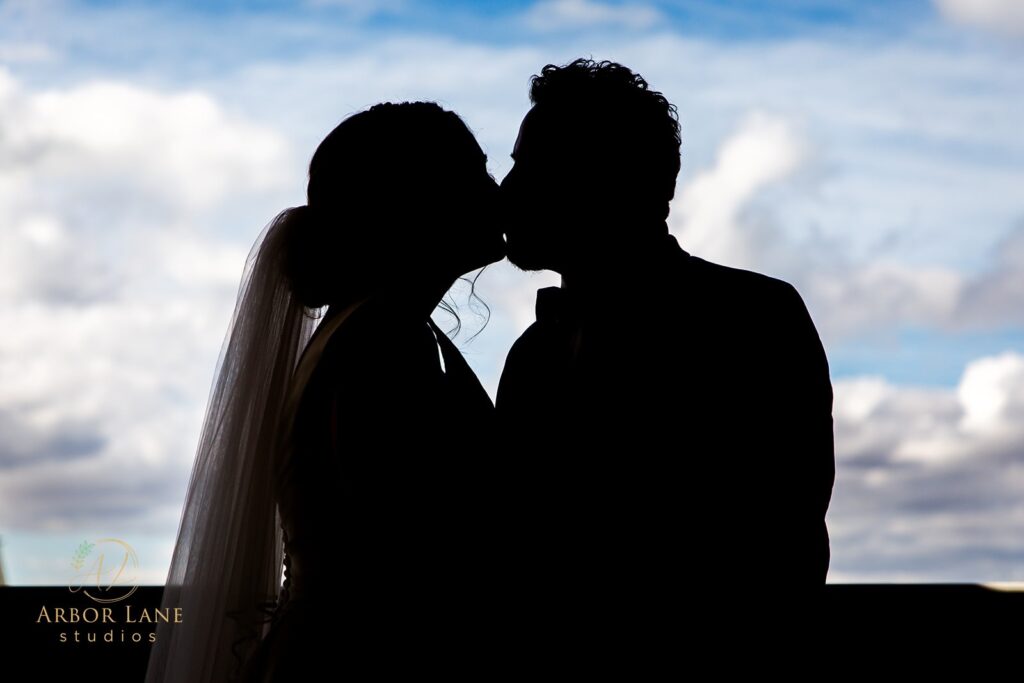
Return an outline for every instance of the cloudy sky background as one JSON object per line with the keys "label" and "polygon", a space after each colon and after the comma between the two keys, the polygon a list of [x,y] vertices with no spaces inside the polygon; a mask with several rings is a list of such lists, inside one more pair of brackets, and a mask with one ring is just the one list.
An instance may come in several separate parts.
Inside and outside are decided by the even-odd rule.
{"label": "cloudy sky background", "polygon": [[[66,584],[71,553],[83,538],[122,537],[138,549],[145,583],[163,582],[214,368],[246,255],[263,226],[282,208],[303,203],[306,165],[318,141],[345,116],[381,100],[432,99],[460,113],[477,135],[499,180],[505,175],[519,122],[528,108],[528,78],[544,65],[584,55],[623,61],[678,104],[683,134],[683,167],[669,225],[684,247],[703,258],[788,279],[801,291],[827,348],[834,385],[838,476],[829,517],[833,554],[829,581],[1024,581],[1024,69],[1024,4],[1018,0],[787,0],[770,3],[693,1],[634,4],[588,0],[490,3],[332,0],[257,2],[150,3],[7,0],[0,3],[0,550],[10,584]],[[499,263],[486,269],[477,284],[493,315],[481,333],[462,288],[451,293],[463,316],[462,349],[492,395],[509,345],[531,320],[535,289],[558,282],[551,273],[525,274]],[[751,557],[750,576],[756,580],[760,558]]]}

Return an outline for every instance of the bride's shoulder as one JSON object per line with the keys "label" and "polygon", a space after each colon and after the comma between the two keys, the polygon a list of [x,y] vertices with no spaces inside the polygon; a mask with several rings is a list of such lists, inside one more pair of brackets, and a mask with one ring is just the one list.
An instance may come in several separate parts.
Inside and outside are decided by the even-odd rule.
{"label": "bride's shoulder", "polygon": [[402,351],[410,342],[413,331],[401,316],[397,316],[378,301],[368,300],[343,313],[344,318],[339,320],[325,320],[323,324],[330,325],[329,336],[325,344],[323,356],[333,368],[360,368],[375,364],[375,359],[383,359],[391,362],[400,361],[405,355]]}

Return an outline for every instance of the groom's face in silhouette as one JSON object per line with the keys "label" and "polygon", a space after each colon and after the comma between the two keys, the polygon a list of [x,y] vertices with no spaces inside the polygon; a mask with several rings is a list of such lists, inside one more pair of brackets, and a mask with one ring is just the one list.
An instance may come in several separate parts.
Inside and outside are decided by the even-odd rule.
{"label": "groom's face in silhouette", "polygon": [[503,217],[508,259],[523,270],[549,269],[561,273],[587,261],[606,260],[614,252],[621,234],[618,230],[623,217],[633,208],[623,187],[622,173],[634,172],[634,166],[626,162],[618,144],[623,132],[594,112],[543,104],[534,105],[523,120],[512,154],[515,163],[501,184]]}
{"label": "groom's face in silhouette", "polygon": [[567,120],[565,114],[537,105],[524,117],[512,154],[514,165],[502,182],[501,189],[508,257],[513,264],[525,270],[549,269],[562,272],[567,260],[578,256],[595,237],[592,220],[596,200],[592,151],[582,144],[582,131]]}

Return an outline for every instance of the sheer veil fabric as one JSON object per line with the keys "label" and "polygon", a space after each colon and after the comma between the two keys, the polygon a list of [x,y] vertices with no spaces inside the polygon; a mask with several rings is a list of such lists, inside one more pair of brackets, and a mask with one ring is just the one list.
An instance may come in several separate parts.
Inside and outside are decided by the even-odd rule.
{"label": "sheer veil fabric", "polygon": [[274,481],[281,463],[282,422],[290,383],[300,356],[313,333],[316,321],[292,294],[283,267],[287,236],[307,207],[301,206],[282,210],[263,230],[246,259],[232,320],[219,355],[162,600],[162,608],[181,608],[182,623],[159,623],[145,679],[147,683],[200,683],[231,680],[266,632],[281,591],[284,549],[280,520],[274,497]]}

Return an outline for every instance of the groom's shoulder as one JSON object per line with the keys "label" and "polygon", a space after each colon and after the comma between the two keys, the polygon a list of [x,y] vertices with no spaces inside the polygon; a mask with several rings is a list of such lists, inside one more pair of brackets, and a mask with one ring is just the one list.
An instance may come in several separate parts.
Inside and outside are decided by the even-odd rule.
{"label": "groom's shoulder", "polygon": [[686,288],[688,296],[702,299],[707,302],[733,307],[754,308],[758,310],[775,309],[795,306],[798,302],[802,307],[802,301],[798,291],[792,284],[782,279],[752,270],[720,264],[689,253],[679,271],[681,284]]}

